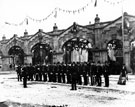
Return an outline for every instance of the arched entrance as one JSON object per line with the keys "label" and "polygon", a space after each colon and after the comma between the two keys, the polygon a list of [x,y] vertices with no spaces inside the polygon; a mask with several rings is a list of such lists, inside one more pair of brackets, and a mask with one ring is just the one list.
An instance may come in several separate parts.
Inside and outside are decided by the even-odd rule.
{"label": "arched entrance", "polygon": [[135,40],[131,42],[131,47],[130,60],[130,64],[133,71],[132,71],[134,75],[135,73]]}
{"label": "arched entrance", "polygon": [[78,38],[73,38],[67,41],[63,44],[62,48],[64,52],[64,61],[65,63],[78,62],[87,62],[91,60],[92,60],[92,52],[90,50],[92,47],[91,43],[87,40],[86,39]]}
{"label": "arched entrance", "polygon": [[112,39],[114,40],[109,41],[107,45],[108,53],[108,60],[110,64],[111,72],[111,74],[119,74],[121,66],[122,66],[123,62],[123,49],[122,51],[123,47],[122,49],[123,44],[122,46],[122,41],[121,41],[117,39]]}
{"label": "arched entrance", "polygon": [[38,43],[37,44],[33,46],[31,50],[32,54],[32,63],[33,65],[40,64],[45,64],[52,63],[52,58],[53,60],[52,54],[52,50],[50,46],[48,45],[50,44],[46,44]]}
{"label": "arched entrance", "polygon": [[19,46],[14,46],[10,48],[8,52],[9,56],[10,54],[11,59],[12,59],[10,63],[14,65],[23,65],[24,63],[24,53],[23,49]]}

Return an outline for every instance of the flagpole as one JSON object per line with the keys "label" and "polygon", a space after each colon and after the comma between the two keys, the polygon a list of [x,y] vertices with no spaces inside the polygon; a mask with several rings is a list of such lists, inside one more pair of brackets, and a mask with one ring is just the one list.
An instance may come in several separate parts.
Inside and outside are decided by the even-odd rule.
{"label": "flagpole", "polygon": [[124,49],[124,18],[123,5],[123,0],[122,1],[122,38],[123,46],[122,44],[123,48],[123,65],[125,62],[125,57],[124,59],[125,54]]}

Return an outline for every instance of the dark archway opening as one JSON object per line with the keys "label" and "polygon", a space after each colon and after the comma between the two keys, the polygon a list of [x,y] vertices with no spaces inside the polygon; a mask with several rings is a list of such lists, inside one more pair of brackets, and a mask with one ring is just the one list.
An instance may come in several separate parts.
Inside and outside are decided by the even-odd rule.
{"label": "dark archway opening", "polygon": [[51,46],[50,48],[49,44],[47,44],[37,43],[37,44],[33,46],[31,50],[32,54],[32,63],[33,65],[42,64],[48,64],[52,63],[53,58]]}
{"label": "dark archway opening", "polygon": [[130,65],[132,69],[132,73],[135,74],[135,41],[132,41],[130,45],[131,45],[130,48],[131,46],[130,59]]}
{"label": "dark archway opening", "polygon": [[90,49],[92,48],[92,45],[88,40],[80,38],[73,38],[67,41],[63,44],[62,48],[64,52],[64,61],[65,63],[78,62],[86,62],[91,61],[93,60],[92,53]]}
{"label": "dark archway opening", "polygon": [[22,48],[18,46],[14,46],[10,48],[8,52],[8,53],[12,59],[12,62],[10,62],[14,65],[23,65],[24,63],[24,52]]}
{"label": "dark archway opening", "polygon": [[111,68],[110,73],[113,74],[119,74],[123,63],[123,45],[121,41],[117,39],[112,39],[114,40],[109,41],[107,45],[108,53],[108,60],[110,64],[110,70]]}

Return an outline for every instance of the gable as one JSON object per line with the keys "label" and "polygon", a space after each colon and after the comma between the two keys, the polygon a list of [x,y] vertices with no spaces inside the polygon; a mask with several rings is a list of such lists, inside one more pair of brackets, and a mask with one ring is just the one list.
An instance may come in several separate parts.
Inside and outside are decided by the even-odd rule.
{"label": "gable", "polygon": [[32,36],[29,40],[29,42],[35,40],[33,39],[38,39],[38,36],[41,35],[42,35],[43,38],[46,38],[51,39],[51,37],[46,33],[39,30],[39,31]]}
{"label": "gable", "polygon": [[61,40],[59,39],[66,38],[71,38],[72,36],[72,38],[81,36],[82,38],[85,34],[86,37],[88,33],[89,35],[93,33],[93,30],[91,30],[88,28],[74,23],[73,25],[68,28],[60,35],[58,39]]}
{"label": "gable", "polygon": [[6,45],[12,47],[10,46],[16,45],[21,46],[22,42],[23,43],[25,42],[19,38],[15,36],[13,37],[8,41]]}

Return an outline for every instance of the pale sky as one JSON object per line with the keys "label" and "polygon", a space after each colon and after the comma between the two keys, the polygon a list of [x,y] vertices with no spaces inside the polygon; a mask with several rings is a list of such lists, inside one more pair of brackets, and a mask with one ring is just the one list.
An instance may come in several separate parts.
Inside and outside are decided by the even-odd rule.
{"label": "pale sky", "polygon": [[[99,13],[100,20],[101,22],[114,20],[115,19],[122,15],[122,0],[97,0],[97,5],[98,6],[94,7],[95,0],[0,0],[0,41],[3,35],[5,35],[8,39],[12,37],[15,34],[22,37],[24,32],[26,28],[27,30],[30,35],[35,34],[38,30],[39,29],[43,29],[44,32],[52,31],[54,23],[56,23],[58,27],[58,29],[65,29],[72,25],[74,21],[81,25],[88,25],[91,20],[91,23],[94,23],[94,19],[97,13],[98,15]],[[123,0],[123,10],[127,12],[132,15],[135,15],[135,10],[134,6],[135,4],[135,0]],[[28,26],[25,22],[21,25],[19,25],[25,18],[28,18]],[[57,9],[57,15],[56,19],[55,16],[54,18],[55,12],[51,14],[51,13],[56,7]],[[48,19],[40,21],[40,22],[35,20],[38,20],[45,19],[50,13],[51,15]],[[80,10],[80,12],[75,12],[73,15],[73,11],[78,10],[83,8],[81,7],[85,7],[84,10]],[[11,24],[12,25],[6,24],[4,23],[7,22]],[[34,20],[29,19],[28,16],[32,18]],[[13,24],[17,24],[18,26],[14,26]],[[64,12],[62,10],[68,10]],[[72,12],[69,13],[68,11],[72,11]],[[58,9],[63,9],[61,10]]]}

